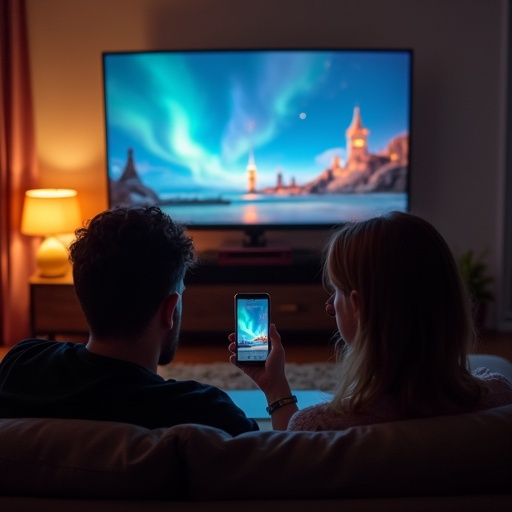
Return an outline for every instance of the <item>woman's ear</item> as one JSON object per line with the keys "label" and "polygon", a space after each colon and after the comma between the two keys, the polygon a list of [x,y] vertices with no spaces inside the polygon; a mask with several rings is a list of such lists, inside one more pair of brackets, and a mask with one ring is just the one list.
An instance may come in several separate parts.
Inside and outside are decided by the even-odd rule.
{"label": "woman's ear", "polygon": [[168,328],[172,328],[173,324],[174,315],[174,311],[176,308],[181,297],[179,293],[173,293],[165,298],[162,304],[162,320]]}
{"label": "woman's ear", "polygon": [[350,300],[353,308],[355,320],[359,321],[360,315],[360,297],[359,293],[355,290],[350,291]]}

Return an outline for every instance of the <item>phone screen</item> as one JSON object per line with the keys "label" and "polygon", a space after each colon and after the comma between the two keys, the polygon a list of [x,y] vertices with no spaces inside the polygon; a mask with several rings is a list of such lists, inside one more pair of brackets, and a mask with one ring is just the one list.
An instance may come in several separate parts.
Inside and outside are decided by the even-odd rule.
{"label": "phone screen", "polygon": [[269,329],[270,321],[270,298],[268,294],[264,293],[241,293],[234,296],[235,298],[236,353],[238,362],[244,364],[256,365],[265,363],[270,349]]}

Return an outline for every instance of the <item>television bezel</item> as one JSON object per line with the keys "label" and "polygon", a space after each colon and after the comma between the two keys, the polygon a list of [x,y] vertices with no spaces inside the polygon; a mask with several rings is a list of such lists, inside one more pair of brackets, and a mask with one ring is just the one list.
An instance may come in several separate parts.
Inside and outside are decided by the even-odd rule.
{"label": "television bezel", "polygon": [[[405,211],[410,211],[411,199],[411,189],[413,132],[412,127],[413,120],[414,66],[414,50],[410,48],[382,47],[381,48],[365,47],[240,47],[233,48],[219,47],[211,47],[205,48],[179,48],[132,50],[108,51],[102,52],[103,115],[105,135],[105,161],[108,201],[108,208],[114,208],[118,205],[112,203],[111,182],[109,174],[109,142],[107,110],[106,63],[106,57],[110,55],[143,54],[176,53],[261,52],[332,52],[399,53],[408,54],[410,63],[409,70],[408,146],[408,158],[405,194],[406,198],[406,206]],[[265,231],[326,231],[345,222],[333,223],[293,224],[264,223],[250,224],[239,223],[217,224],[204,224],[186,223],[179,220],[189,231],[240,231],[244,232],[249,245],[264,245]]]}

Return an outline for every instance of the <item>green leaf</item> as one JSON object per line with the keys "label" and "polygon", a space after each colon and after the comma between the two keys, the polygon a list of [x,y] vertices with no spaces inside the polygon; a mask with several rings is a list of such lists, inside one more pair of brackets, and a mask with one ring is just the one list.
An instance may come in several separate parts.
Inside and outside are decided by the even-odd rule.
{"label": "green leaf", "polygon": [[490,284],[494,281],[493,277],[488,274],[488,266],[485,260],[487,250],[478,255],[472,250],[468,250],[459,256],[457,262],[460,274],[467,286],[474,300],[478,302],[485,302],[494,300],[494,296],[490,290]]}

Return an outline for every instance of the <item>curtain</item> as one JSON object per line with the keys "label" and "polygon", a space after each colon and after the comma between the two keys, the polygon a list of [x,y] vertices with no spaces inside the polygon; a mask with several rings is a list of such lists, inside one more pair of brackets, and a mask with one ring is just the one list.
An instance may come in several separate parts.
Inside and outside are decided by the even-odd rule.
{"label": "curtain", "polygon": [[11,345],[30,335],[29,294],[29,277],[35,269],[34,258],[35,240],[20,234],[20,225],[24,191],[35,186],[37,169],[31,98],[25,0],[0,0],[0,293],[0,343]]}

